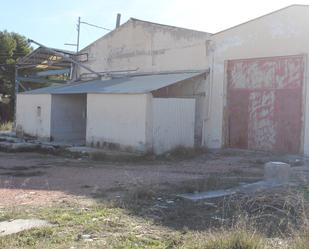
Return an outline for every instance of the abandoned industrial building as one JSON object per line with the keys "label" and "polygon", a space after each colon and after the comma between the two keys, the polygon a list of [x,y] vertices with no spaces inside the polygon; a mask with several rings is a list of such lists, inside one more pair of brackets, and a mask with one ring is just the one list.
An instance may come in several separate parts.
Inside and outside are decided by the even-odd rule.
{"label": "abandoned industrial building", "polygon": [[[178,146],[218,148],[226,147],[292,153],[309,155],[309,108],[307,108],[309,96],[307,56],[309,52],[309,5],[293,5],[215,34],[208,33],[132,19],[83,49],[76,55],[59,51],[49,50],[51,63],[47,64],[48,69],[59,70],[57,63],[69,68],[71,80],[65,84],[21,92],[17,95],[16,128],[20,134],[26,134],[42,139],[98,147],[113,147],[126,150],[151,151],[160,154]],[[21,61],[25,64],[30,63],[44,48],[40,47]],[[72,68],[73,63],[67,60],[70,56],[83,58]],[[43,56],[41,67],[47,59]]]}

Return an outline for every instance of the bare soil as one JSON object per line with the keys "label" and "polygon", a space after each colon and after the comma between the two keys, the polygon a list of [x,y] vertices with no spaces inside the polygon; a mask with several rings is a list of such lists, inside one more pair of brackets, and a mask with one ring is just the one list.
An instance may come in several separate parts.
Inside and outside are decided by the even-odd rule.
{"label": "bare soil", "polygon": [[[116,162],[92,161],[88,159],[71,159],[50,155],[34,153],[6,153],[0,152],[0,206],[21,205],[46,205],[58,202],[63,202],[67,199],[94,196],[99,193],[103,196],[119,198],[119,195],[132,188],[138,187],[165,186],[183,186],[178,190],[186,192],[186,185],[214,176],[258,179],[263,176],[263,164],[271,159],[293,162],[295,157],[283,156],[260,152],[252,152],[237,150],[223,150],[214,152],[209,152],[187,160],[163,160],[128,162]],[[193,191],[187,188],[187,192]]]}
{"label": "bare soil", "polygon": [[[35,153],[0,153],[0,221],[9,221],[13,219],[41,219],[50,222],[52,227],[33,229],[0,238],[0,248],[159,248],[280,248],[290,249],[307,248],[309,233],[308,227],[309,173],[308,161],[303,157],[237,150],[222,150],[208,152],[182,151],[157,158],[142,157],[128,160],[99,157],[100,161],[79,158],[75,159],[59,156]],[[264,164],[269,161],[281,161],[290,163],[296,176],[291,178],[298,184],[280,188],[258,191],[253,194],[240,193],[222,198],[216,198],[194,202],[180,198],[178,194],[229,188],[248,182],[257,181],[263,178]]]}

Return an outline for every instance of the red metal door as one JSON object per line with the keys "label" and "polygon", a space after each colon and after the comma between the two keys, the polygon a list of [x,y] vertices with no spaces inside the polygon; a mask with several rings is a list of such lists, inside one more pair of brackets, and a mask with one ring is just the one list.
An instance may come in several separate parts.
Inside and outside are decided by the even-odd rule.
{"label": "red metal door", "polygon": [[228,61],[227,68],[228,97],[227,102],[228,118],[227,122],[228,126],[228,147],[272,151],[295,153],[299,153],[301,148],[302,112],[302,90],[303,86],[305,58],[301,55],[296,56],[276,57],[267,58],[236,60]]}

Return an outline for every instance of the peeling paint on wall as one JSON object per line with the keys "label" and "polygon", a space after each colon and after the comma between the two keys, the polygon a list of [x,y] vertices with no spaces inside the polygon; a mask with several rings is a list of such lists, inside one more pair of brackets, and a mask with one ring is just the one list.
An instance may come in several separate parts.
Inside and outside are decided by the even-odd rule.
{"label": "peeling paint on wall", "polygon": [[[183,70],[204,70],[207,68],[206,47],[206,40],[210,37],[209,33],[180,28],[131,19],[119,28],[106,35],[84,49],[80,52],[89,54],[89,60],[84,64],[97,72],[120,70],[133,70],[137,68],[141,72],[153,72]],[[80,73],[88,73],[84,70],[80,69]]]}
{"label": "peeling paint on wall", "polygon": [[255,59],[233,60],[228,62],[227,72],[228,76],[228,114],[229,118],[228,123],[229,140],[228,144],[232,147],[261,150],[299,153],[301,144],[302,116],[302,89],[304,77],[305,59],[303,55],[298,56],[274,57],[267,58]]}

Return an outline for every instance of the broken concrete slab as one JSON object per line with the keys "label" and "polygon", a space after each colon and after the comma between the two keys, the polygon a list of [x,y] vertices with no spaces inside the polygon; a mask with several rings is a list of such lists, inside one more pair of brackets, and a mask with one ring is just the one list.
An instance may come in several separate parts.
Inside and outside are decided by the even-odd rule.
{"label": "broken concrete slab", "polygon": [[12,137],[16,137],[16,133],[13,131],[0,131],[0,136]]}
{"label": "broken concrete slab", "polygon": [[193,201],[223,197],[233,195],[239,193],[252,193],[268,189],[273,188],[279,187],[285,185],[281,182],[277,181],[263,180],[253,183],[243,184],[240,186],[228,189],[223,190],[205,191],[207,192],[192,193],[176,195],[179,197]]}
{"label": "broken concrete slab", "polygon": [[228,189],[226,190],[219,190],[203,192],[196,193],[182,194],[176,196],[193,201],[197,201],[199,200],[216,198],[221,197],[232,195],[237,193],[236,192],[234,189]]}
{"label": "broken concrete slab", "polygon": [[290,165],[282,162],[269,162],[265,164],[264,173],[264,180],[259,181],[252,183],[238,183],[241,185],[239,186],[228,189],[203,192],[196,193],[190,194],[184,194],[176,195],[179,197],[190,200],[195,201],[206,199],[216,198],[221,197],[232,195],[238,193],[252,193],[263,190],[274,188],[288,184],[291,172],[291,168]]}
{"label": "broken concrete slab", "polygon": [[51,226],[51,225],[48,221],[37,219],[16,219],[16,220],[0,222],[0,236],[3,236],[17,233],[23,231],[28,230],[34,228],[38,228],[42,227]]}
{"label": "broken concrete slab", "polygon": [[38,145],[36,144],[21,142],[14,143],[8,142],[0,142],[0,150],[7,151],[29,151],[34,150],[38,148]]}
{"label": "broken concrete slab", "polygon": [[3,142],[12,142],[10,143],[24,142],[24,140],[20,138],[8,136],[0,135],[0,141]]}

